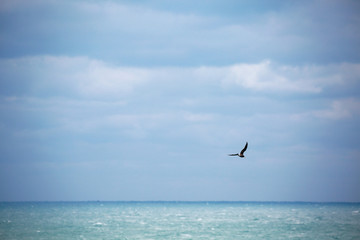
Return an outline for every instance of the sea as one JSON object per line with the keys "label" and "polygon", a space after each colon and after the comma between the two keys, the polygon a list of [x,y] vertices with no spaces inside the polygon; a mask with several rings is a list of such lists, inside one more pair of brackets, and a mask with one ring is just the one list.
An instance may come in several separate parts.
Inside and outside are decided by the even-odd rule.
{"label": "sea", "polygon": [[0,240],[25,239],[47,239],[152,239],[156,240],[167,239],[295,239],[342,239],[360,239],[360,203],[318,203],[296,202],[0,202]]}

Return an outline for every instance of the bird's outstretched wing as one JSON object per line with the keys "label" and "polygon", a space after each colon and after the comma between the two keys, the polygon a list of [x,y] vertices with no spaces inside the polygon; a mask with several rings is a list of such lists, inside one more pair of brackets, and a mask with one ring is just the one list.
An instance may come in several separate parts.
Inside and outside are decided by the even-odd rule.
{"label": "bird's outstretched wing", "polygon": [[228,156],[238,156],[237,152],[236,154],[228,154]]}
{"label": "bird's outstretched wing", "polygon": [[241,154],[243,154],[246,150],[248,146],[248,142],[247,141],[245,147],[241,150]]}

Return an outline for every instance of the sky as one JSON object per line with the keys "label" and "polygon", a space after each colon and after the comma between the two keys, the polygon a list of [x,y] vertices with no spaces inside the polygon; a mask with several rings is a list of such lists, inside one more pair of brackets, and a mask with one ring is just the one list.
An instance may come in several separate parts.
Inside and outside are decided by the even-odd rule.
{"label": "sky", "polygon": [[[152,0],[123,1],[67,0],[1,0],[0,5],[0,201],[85,201],[92,200],[115,201],[119,200],[208,201],[360,201],[360,2],[355,0],[254,1],[216,0],[203,1],[181,0],[170,1]],[[249,145],[244,158],[227,156],[241,151],[247,141]]]}

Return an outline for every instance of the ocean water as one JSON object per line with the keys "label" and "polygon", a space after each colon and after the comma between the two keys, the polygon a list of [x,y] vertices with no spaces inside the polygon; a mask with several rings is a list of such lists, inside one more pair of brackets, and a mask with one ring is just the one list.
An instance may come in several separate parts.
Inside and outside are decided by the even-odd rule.
{"label": "ocean water", "polygon": [[239,202],[27,202],[15,203],[0,203],[0,240],[21,239],[143,239],[273,239],[360,239],[360,203],[305,203]]}

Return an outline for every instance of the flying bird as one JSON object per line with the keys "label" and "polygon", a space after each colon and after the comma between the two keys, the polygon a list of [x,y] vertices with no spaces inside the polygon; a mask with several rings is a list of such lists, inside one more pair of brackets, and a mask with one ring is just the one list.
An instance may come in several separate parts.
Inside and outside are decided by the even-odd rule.
{"label": "flying bird", "polygon": [[244,154],[244,153],[246,150],[248,146],[248,142],[246,142],[245,146],[241,151],[240,153],[230,154],[227,155],[232,156],[238,156],[242,158],[245,157]]}

